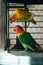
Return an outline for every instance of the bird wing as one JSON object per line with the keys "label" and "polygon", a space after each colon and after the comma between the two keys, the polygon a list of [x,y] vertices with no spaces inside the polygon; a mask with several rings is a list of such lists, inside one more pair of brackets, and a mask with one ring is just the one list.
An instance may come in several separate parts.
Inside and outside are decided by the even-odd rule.
{"label": "bird wing", "polygon": [[19,36],[19,40],[20,42],[33,48],[35,47],[36,43],[32,36],[31,37],[30,33],[25,32],[23,33]]}

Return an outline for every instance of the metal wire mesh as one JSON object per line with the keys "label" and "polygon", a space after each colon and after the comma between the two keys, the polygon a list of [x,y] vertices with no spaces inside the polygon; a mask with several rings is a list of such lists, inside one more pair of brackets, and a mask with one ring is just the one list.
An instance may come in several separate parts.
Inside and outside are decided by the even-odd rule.
{"label": "metal wire mesh", "polygon": [[[31,34],[38,44],[43,45],[43,5],[27,5],[27,6],[29,9],[29,11],[35,14],[34,20],[35,20],[37,24],[35,25],[31,23],[30,24],[27,28],[27,32],[29,32]],[[18,24],[19,25],[23,27],[22,23],[18,22],[19,23],[15,22],[15,23],[10,24],[12,25],[9,24],[9,37],[13,42],[14,45],[16,39],[16,35],[14,31],[13,33],[13,27]],[[14,10],[18,7],[13,8],[15,7],[12,8],[9,4],[9,16],[13,11],[14,13]],[[15,6],[17,6],[16,3]],[[23,6],[22,4],[21,6]],[[19,4],[19,6],[20,6],[20,5]],[[31,6],[31,7],[30,8],[30,6]]]}

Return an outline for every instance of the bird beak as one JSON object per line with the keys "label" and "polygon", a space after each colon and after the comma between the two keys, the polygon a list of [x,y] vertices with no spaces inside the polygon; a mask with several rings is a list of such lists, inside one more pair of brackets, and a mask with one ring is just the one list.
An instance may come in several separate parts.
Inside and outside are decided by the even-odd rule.
{"label": "bird beak", "polygon": [[13,21],[12,20],[11,18],[9,21],[9,22],[11,25]]}
{"label": "bird beak", "polygon": [[13,17],[12,19],[11,19],[8,21],[12,24],[14,21]]}

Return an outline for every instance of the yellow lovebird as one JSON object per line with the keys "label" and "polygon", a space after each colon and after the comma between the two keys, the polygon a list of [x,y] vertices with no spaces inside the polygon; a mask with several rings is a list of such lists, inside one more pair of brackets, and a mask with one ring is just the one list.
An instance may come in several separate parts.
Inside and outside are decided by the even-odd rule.
{"label": "yellow lovebird", "polygon": [[36,24],[36,22],[33,18],[34,16],[31,12],[21,9],[16,9],[9,17],[9,19],[10,23],[18,21],[16,22],[26,22],[24,21],[29,22],[33,22],[31,23]]}

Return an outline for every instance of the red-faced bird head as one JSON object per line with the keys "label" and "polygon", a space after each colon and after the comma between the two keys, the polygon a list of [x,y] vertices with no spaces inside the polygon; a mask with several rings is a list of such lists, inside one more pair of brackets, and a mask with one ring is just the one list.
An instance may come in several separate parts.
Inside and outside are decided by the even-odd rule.
{"label": "red-faced bird head", "polygon": [[13,29],[16,33],[17,34],[23,33],[24,31],[23,27],[22,27],[18,25],[14,26],[14,29]]}

